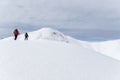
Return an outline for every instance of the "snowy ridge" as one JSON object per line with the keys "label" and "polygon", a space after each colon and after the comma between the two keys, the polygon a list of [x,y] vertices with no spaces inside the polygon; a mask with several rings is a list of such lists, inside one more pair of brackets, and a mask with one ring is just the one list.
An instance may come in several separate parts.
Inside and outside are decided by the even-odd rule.
{"label": "snowy ridge", "polygon": [[35,32],[39,32],[38,36],[36,36],[36,40],[43,39],[49,40],[60,41],[67,42],[68,41],[66,36],[62,33],[56,30],[49,28],[44,28],[38,31]]}
{"label": "snowy ridge", "polygon": [[[35,31],[27,33],[29,34],[29,40],[31,41],[38,40],[36,41],[42,40],[55,41],[59,42],[57,41],[61,42],[72,43],[86,48],[93,51],[106,55],[115,59],[120,60],[120,53],[119,55],[120,51],[120,40],[107,41],[101,42],[89,42],[77,40],[69,36],[67,36],[60,32],[54,29],[48,28],[42,28],[42,29]],[[22,41],[24,40],[24,34],[20,34],[22,35],[19,35],[18,40],[19,42],[19,40]],[[8,37],[10,38],[2,39],[5,40],[14,40],[13,37]]]}
{"label": "snowy ridge", "polygon": [[110,41],[98,42],[88,43],[86,47],[90,48],[90,49],[103,54],[111,57],[115,59],[116,59],[120,60],[120,40],[112,40],[114,41]]}
{"label": "snowy ridge", "polygon": [[[0,80],[120,80],[120,63],[119,59],[115,58],[114,55],[113,53],[115,53],[114,51],[119,54],[119,47],[120,41],[111,41],[98,43],[94,43],[77,40],[68,36],[67,36],[60,32],[56,30],[48,28],[44,28],[37,31],[31,32],[29,32],[29,39],[28,41],[24,41],[24,34],[23,34],[19,36],[17,41],[14,41],[12,37],[7,38],[0,41],[1,46],[0,47]],[[112,53],[110,50],[109,52],[110,48],[112,51],[112,47],[114,47],[114,49]],[[113,56],[107,55],[109,54],[110,51]]]}
{"label": "snowy ridge", "polygon": [[117,60],[120,60],[120,40],[104,41],[102,42],[90,42],[77,40],[78,45],[83,46],[83,47],[96,52],[103,54]]}
{"label": "snowy ridge", "polygon": [[[55,41],[59,42],[57,41],[61,42],[72,43],[77,45],[82,46],[90,50],[106,55],[115,59],[120,60],[120,53],[119,55],[120,51],[120,40],[107,41],[101,42],[89,42],[77,40],[69,36],[67,36],[60,32],[54,29],[48,28],[42,28],[42,29],[35,31],[27,33],[29,34],[29,40],[31,41],[38,40],[36,41],[42,40]],[[24,40],[24,34],[20,34],[22,35],[19,35],[18,40],[19,42],[19,40],[22,41]],[[10,38],[2,39],[5,40],[14,40],[13,37],[8,37]]]}
{"label": "snowy ridge", "polygon": [[[64,42],[68,42],[67,36],[66,36],[62,33],[56,30],[49,28],[42,28],[42,29],[35,31],[27,33],[29,34],[29,40],[41,40],[42,39],[47,40],[60,41]],[[21,34],[18,38],[18,40],[24,40],[24,34]],[[4,39],[5,40],[13,40],[13,37],[8,38]]]}

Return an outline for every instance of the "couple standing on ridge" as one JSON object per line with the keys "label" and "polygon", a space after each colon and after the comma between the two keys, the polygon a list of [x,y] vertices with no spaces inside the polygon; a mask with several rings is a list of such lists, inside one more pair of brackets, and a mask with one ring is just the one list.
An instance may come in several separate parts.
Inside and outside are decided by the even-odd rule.
{"label": "couple standing on ridge", "polygon": [[[15,29],[13,32],[14,36],[14,40],[17,40],[17,38],[20,33],[18,30],[19,29]],[[25,33],[25,39],[23,40],[28,40],[29,35],[27,34],[29,33]]]}

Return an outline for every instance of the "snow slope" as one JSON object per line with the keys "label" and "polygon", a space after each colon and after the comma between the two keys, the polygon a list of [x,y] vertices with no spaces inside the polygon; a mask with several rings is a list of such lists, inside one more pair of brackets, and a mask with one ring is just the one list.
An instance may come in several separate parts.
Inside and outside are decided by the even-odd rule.
{"label": "snow slope", "polygon": [[[29,32],[29,40],[38,40],[42,39],[47,40],[60,41],[67,42],[68,40],[67,41],[67,36],[66,36],[62,33],[56,30],[49,28],[43,28],[37,31]],[[18,40],[24,40],[24,34],[21,34],[18,38]],[[8,38],[4,39],[5,40],[13,40],[13,37]]]}
{"label": "snow slope", "polygon": [[[20,35],[18,40],[16,41],[13,40],[13,37],[7,38],[3,40],[0,40],[0,80],[120,80],[120,61],[117,60],[104,55],[97,52],[92,48],[90,43],[85,42],[76,40],[70,37],[66,36],[60,32],[52,29],[44,28],[44,29],[29,33],[30,36],[28,41],[23,41],[24,37],[24,35]],[[55,32],[55,34],[52,33]],[[85,46],[89,45],[88,46],[88,47]]]}
{"label": "snow slope", "polygon": [[114,41],[109,41],[99,42],[87,43],[86,47],[90,48],[95,51],[103,54],[111,57],[116,59],[120,60],[120,40],[112,40]]}

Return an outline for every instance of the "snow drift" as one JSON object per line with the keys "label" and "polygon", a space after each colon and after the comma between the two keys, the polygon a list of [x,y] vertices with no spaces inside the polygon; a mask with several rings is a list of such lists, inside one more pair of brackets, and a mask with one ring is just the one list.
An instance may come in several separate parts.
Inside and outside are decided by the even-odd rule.
{"label": "snow drift", "polygon": [[0,41],[1,46],[0,47],[0,80],[120,80],[120,61],[117,60],[109,57],[100,53],[93,49],[92,44],[87,42],[76,40],[70,37],[66,36],[62,33],[58,31],[51,29],[45,28],[40,30],[32,32],[29,33],[30,36],[28,41],[23,41],[24,39],[24,35],[20,35],[18,40],[16,41],[13,40],[13,37],[7,38],[3,40]]}

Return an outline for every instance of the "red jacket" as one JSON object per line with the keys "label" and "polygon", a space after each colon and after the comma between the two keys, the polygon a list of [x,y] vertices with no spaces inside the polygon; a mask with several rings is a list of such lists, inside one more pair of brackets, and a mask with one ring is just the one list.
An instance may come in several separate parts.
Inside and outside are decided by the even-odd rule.
{"label": "red jacket", "polygon": [[19,35],[20,34],[18,30],[16,28],[13,33],[15,34],[13,35]]}

